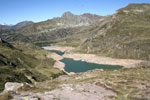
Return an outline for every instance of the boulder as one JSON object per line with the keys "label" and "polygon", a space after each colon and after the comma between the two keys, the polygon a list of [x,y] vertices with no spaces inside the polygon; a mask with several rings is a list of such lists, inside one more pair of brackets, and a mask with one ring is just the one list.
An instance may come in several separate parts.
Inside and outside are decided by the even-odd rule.
{"label": "boulder", "polygon": [[16,97],[18,96],[15,97],[11,100],[39,100],[39,98],[34,97],[30,96],[26,96],[18,97],[20,96]]}
{"label": "boulder", "polygon": [[5,85],[4,93],[5,92],[14,91],[14,92],[18,90],[20,88],[24,86],[24,84],[23,83],[11,82],[7,82]]}

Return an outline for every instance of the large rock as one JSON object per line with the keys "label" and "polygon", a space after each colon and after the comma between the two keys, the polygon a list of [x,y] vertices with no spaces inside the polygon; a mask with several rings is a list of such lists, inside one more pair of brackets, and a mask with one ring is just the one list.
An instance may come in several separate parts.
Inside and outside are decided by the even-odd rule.
{"label": "large rock", "polygon": [[4,92],[15,91],[16,91],[20,88],[24,86],[24,84],[22,83],[12,82],[8,82],[5,84],[5,88]]}

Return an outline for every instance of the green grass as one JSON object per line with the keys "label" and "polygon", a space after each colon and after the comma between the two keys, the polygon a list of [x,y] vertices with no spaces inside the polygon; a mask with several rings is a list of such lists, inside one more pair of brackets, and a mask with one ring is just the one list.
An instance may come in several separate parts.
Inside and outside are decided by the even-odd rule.
{"label": "green grass", "polygon": [[[99,31],[96,32],[97,35],[93,36],[91,39],[91,40],[85,42],[81,49],[84,49],[85,51],[89,51],[89,53],[95,53],[99,55],[112,56],[110,57],[118,58],[133,59],[150,60],[150,55],[149,57],[150,52],[150,48],[148,48],[150,43],[150,25],[149,20],[150,22],[149,15],[149,10],[145,10],[148,8],[145,9],[146,4],[141,5],[141,6],[137,4],[138,5],[129,5],[130,7],[129,7],[123,8],[119,10],[118,11],[113,20],[113,21],[108,22],[105,26],[107,26],[106,28],[102,29],[100,27]],[[137,13],[131,10],[134,10],[136,9],[134,8],[144,9],[144,12],[140,13]],[[102,32],[98,32],[102,30],[103,30],[107,31],[102,34]],[[124,12],[126,9],[130,11],[127,13]],[[110,23],[112,27],[108,28],[108,27]],[[90,47],[90,50],[88,50],[88,47]],[[133,9],[129,9],[131,7]],[[130,6],[134,6],[135,7],[132,7]],[[91,33],[93,32],[92,30]]]}
{"label": "green grass", "polygon": [[64,74],[64,72],[60,71],[60,70],[53,67],[53,66],[55,62],[53,59],[47,58],[48,51],[46,51],[37,46],[31,44],[21,43],[15,43],[14,46],[21,51],[7,47],[8,46],[3,46],[0,44],[1,48],[0,46],[0,91],[2,91],[6,82],[25,82],[32,83],[32,81],[27,77],[29,76],[35,80],[36,81],[43,81],[58,77],[60,75]]}

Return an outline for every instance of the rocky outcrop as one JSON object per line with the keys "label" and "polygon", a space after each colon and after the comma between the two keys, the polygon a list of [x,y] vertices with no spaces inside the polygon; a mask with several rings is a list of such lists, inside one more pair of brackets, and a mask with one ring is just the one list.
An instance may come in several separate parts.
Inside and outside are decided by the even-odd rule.
{"label": "rocky outcrop", "polygon": [[79,15],[75,15],[70,12],[65,12],[62,16],[60,21],[64,24],[69,24],[71,26],[86,26],[90,24],[92,22],[89,18],[80,16]]}
{"label": "rocky outcrop", "polygon": [[59,25],[64,25],[69,24],[67,25],[73,27],[82,26],[87,26],[101,19],[102,19],[102,17],[98,15],[90,14],[76,15],[75,15],[70,12],[65,12],[61,17],[56,20],[60,23],[56,23]]}

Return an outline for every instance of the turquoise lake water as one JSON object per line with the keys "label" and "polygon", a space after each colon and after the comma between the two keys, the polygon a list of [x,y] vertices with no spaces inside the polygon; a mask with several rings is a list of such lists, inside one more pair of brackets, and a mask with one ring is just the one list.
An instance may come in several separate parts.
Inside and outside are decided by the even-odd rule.
{"label": "turquoise lake water", "polygon": [[106,70],[110,69],[108,70],[113,69],[119,69],[123,67],[124,66],[120,66],[114,65],[116,66],[112,65],[104,65],[100,64],[90,63],[84,61],[78,60],[80,61],[76,61],[72,59],[66,58],[65,58],[60,61],[64,63],[65,63],[66,67],[65,65],[65,71],[69,72],[73,72],[77,73],[84,72],[91,70],[98,69],[108,69]]}
{"label": "turquoise lake water", "polygon": [[[64,63],[65,63],[65,71],[68,72],[76,72],[74,73],[86,72],[90,70],[99,69],[103,69],[107,70],[114,69],[118,69],[123,68],[123,66],[111,65],[104,65],[100,64],[90,63],[83,61],[79,60],[77,61],[69,58],[65,58],[60,61]],[[60,51],[54,50],[49,50],[49,52],[54,52],[60,55],[63,55],[65,53]]]}

